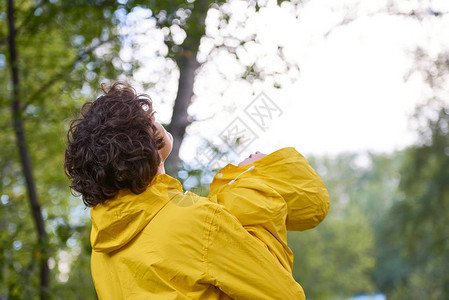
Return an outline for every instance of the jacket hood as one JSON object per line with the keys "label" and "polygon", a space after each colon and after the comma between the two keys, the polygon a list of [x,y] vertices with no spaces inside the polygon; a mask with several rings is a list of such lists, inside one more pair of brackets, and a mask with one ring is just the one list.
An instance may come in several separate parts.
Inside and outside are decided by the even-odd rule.
{"label": "jacket hood", "polygon": [[260,159],[245,166],[237,166],[232,164],[228,164],[215,175],[210,187],[209,197],[216,195],[233,185],[238,185],[240,178],[252,178],[253,180],[262,182],[270,187],[280,194],[287,204],[288,212],[286,224],[288,230],[303,230],[312,228],[319,224],[325,217],[329,209],[329,197],[326,189],[320,178],[302,155],[293,147],[287,147],[278,150]]}
{"label": "jacket hood", "polygon": [[183,192],[182,186],[180,182],[171,176],[164,174],[156,175],[146,190],[140,194],[135,194],[128,190],[121,190],[116,197],[99,204],[91,209],[92,229],[90,238],[92,247],[95,251],[108,253],[116,250],[124,246],[143,230],[157,214],[170,200]]}

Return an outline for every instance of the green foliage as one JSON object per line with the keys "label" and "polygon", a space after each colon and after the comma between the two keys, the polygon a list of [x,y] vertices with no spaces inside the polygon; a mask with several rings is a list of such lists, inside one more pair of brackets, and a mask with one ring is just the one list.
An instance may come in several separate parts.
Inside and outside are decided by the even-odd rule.
{"label": "green foliage", "polygon": [[[63,171],[63,160],[65,145],[65,124],[86,100],[86,89],[96,88],[100,77],[115,78],[119,73],[123,73],[119,59],[114,60],[121,45],[121,39],[114,28],[119,21],[113,12],[119,9],[119,4],[113,4],[102,1],[37,1],[25,0],[15,4],[15,25],[17,32],[18,67],[20,80],[19,93],[22,109],[21,114],[39,197],[49,237],[47,246],[52,273],[50,294],[55,295],[55,299],[87,299],[95,295],[89,269],[89,253],[78,245],[81,238],[80,228],[90,228],[86,219],[75,220],[71,218],[74,208],[81,206],[81,201],[73,199],[68,188],[68,182]],[[0,53],[5,62],[0,70],[0,84],[2,92],[0,96],[0,141],[2,145],[0,152],[0,198],[0,238],[0,283],[1,297],[11,299],[32,299],[39,295],[39,271],[38,260],[40,256],[35,226],[29,206],[11,120],[11,86],[8,44],[6,37],[8,33],[7,27],[6,0],[0,3]],[[67,282],[63,279],[67,271],[60,267],[66,264],[75,259],[81,268],[73,268]],[[100,46],[106,47],[100,57],[94,53]],[[67,253],[63,258],[60,253]]]}
{"label": "green foliage", "polygon": [[[391,299],[443,299],[449,296],[449,271],[447,262],[449,261],[449,244],[447,232],[447,225],[449,221],[449,185],[449,135],[448,131],[449,121],[449,108],[440,102],[432,117],[427,117],[425,109],[436,105],[427,105],[417,112],[417,117],[428,121],[421,129],[421,145],[410,147],[406,152],[406,160],[402,168],[400,188],[403,194],[402,200],[396,203],[385,220],[381,238],[384,243],[389,246],[380,254],[399,268],[399,270],[389,274],[389,280],[380,280],[380,286],[390,293]],[[388,264],[384,268],[388,271]]]}
{"label": "green foliage", "polygon": [[294,262],[294,277],[303,287],[308,298],[313,299],[334,299],[338,297],[347,298],[357,293],[371,293],[374,289],[374,284],[371,279],[370,275],[375,263],[373,252],[374,242],[374,232],[361,213],[354,210],[349,217],[343,219],[333,218],[332,213],[326,221],[316,229],[303,232],[289,232],[289,244],[295,255]]}
{"label": "green foliage", "polygon": [[[355,294],[368,294],[377,290],[371,274],[375,270],[376,260],[376,225],[378,221],[377,216],[386,212],[391,205],[397,184],[395,168],[399,163],[400,155],[386,155],[367,153],[347,153],[332,157],[307,157],[310,163],[322,178],[328,190],[331,200],[330,210],[327,217],[317,228],[301,232],[289,232],[288,242],[295,256],[294,261],[294,277],[304,288],[308,299],[325,299],[348,298]],[[380,192],[379,187],[384,188]]]}

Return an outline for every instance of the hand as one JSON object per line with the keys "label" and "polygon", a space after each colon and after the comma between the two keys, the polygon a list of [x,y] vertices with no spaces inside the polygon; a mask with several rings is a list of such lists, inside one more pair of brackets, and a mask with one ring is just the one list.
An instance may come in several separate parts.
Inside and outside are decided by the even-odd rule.
{"label": "hand", "polygon": [[241,162],[237,165],[240,166],[244,166],[249,164],[262,158],[266,156],[266,154],[261,153],[258,151],[257,150],[254,154],[250,154],[248,158],[246,158]]}

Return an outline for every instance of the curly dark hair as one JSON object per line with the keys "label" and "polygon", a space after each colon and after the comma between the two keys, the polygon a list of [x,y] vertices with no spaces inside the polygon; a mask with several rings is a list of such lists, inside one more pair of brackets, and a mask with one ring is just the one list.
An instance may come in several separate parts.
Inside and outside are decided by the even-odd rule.
{"label": "curly dark hair", "polygon": [[121,82],[116,82],[107,90],[104,84],[100,85],[104,93],[94,101],[85,103],[82,108],[80,117],[71,121],[67,135],[68,143],[65,153],[64,169],[71,182],[70,186],[73,191],[82,195],[83,202],[87,206],[92,207],[116,196],[119,190],[128,189],[137,194],[142,193],[150,183],[156,174],[161,160],[158,150],[164,146],[163,138],[159,134],[154,122],[152,102],[149,96],[145,94],[139,94],[130,86]]}

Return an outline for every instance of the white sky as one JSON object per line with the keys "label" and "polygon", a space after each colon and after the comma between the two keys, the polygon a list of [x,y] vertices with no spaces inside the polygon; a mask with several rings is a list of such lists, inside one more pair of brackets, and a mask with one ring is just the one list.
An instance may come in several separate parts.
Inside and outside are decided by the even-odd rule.
{"label": "white sky", "polygon": [[[449,30],[449,19],[441,17],[433,22],[420,23],[410,18],[373,14],[384,6],[384,1],[328,0],[311,1],[300,11],[298,20],[293,15],[294,6],[285,4],[280,8],[272,1],[258,13],[245,11],[245,1],[233,1],[227,8],[233,15],[228,31],[230,35],[240,38],[253,32],[257,34],[257,43],[245,51],[240,51],[241,61],[248,64],[256,60],[269,71],[283,70],[283,63],[274,55],[278,45],[283,45],[286,60],[299,66],[300,72],[292,71],[287,75],[277,77],[277,81],[284,83],[281,89],[272,88],[273,79],[269,78],[265,83],[250,84],[238,78],[242,67],[234,58],[225,52],[207,56],[214,43],[226,32],[216,30],[218,11],[210,11],[207,20],[207,33],[209,38],[203,38],[199,59],[204,60],[208,58],[197,78],[194,89],[195,99],[188,112],[203,121],[194,123],[188,130],[188,134],[182,146],[180,156],[187,160],[192,159],[202,138],[212,139],[218,134],[237,116],[246,121],[259,137],[240,155],[240,159],[257,150],[268,154],[282,147],[293,146],[302,154],[335,154],[345,151],[362,151],[391,152],[414,142],[416,137],[408,125],[408,119],[417,103],[426,99],[429,91],[419,75],[412,76],[406,83],[404,77],[414,64],[413,51],[416,46],[424,47],[432,55],[436,55],[445,49],[449,49],[447,34]],[[162,33],[154,28],[154,21],[138,21],[138,28],[148,33],[137,38],[140,48],[130,59],[140,58],[146,66],[135,75],[136,81],[161,80],[155,87],[147,91],[153,98],[154,105],[162,122],[168,122],[177,87],[178,71],[170,72],[174,67],[155,55],[156,50],[164,54],[164,46],[161,41]],[[274,121],[265,133],[250,121],[242,110],[263,90],[283,111],[282,116]],[[357,14],[357,20],[345,26],[334,27],[348,10],[346,6],[353,7],[356,2],[360,4]],[[449,10],[447,1],[440,1],[441,9]],[[243,27],[237,23],[245,20],[248,12],[248,18]],[[333,31],[325,39],[324,34],[335,27]],[[414,1],[403,1],[403,8]],[[297,78],[292,84],[288,78]],[[178,39],[184,39],[181,31]],[[220,76],[220,72],[226,75],[226,79]],[[131,56],[124,51],[123,56]]]}

